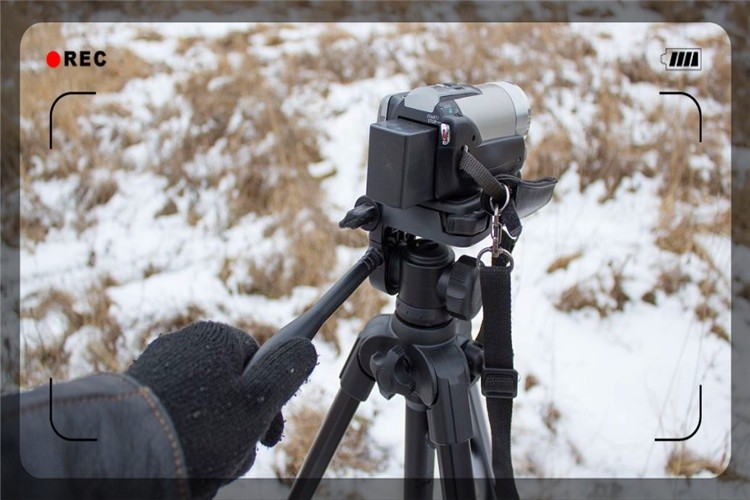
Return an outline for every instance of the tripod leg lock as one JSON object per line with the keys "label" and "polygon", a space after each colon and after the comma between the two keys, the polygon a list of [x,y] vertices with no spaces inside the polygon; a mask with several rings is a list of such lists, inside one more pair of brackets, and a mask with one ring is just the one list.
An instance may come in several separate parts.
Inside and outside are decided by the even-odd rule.
{"label": "tripod leg lock", "polygon": [[482,394],[488,398],[495,398],[512,399],[516,397],[518,392],[518,372],[514,369],[492,368],[484,368],[482,375],[481,386]]}

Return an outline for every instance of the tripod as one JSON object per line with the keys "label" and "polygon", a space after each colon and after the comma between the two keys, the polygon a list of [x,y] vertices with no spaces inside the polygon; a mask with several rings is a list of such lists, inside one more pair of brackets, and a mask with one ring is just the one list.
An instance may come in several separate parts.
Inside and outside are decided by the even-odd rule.
{"label": "tripod", "polygon": [[[423,499],[432,498],[434,462],[437,453],[443,498],[477,497],[477,485],[483,497],[517,498],[510,454],[512,399],[517,395],[518,375],[513,366],[510,277],[513,267],[512,250],[521,232],[521,218],[542,208],[551,199],[556,179],[549,177],[533,180],[521,179],[520,171],[526,156],[524,137],[528,133],[530,105],[522,89],[505,81],[476,86],[447,83],[386,96],[380,104],[377,123],[371,125],[366,192],[338,225],[343,228],[361,228],[369,233],[370,246],[366,254],[313,307],[272,336],[249,361],[246,372],[284,342],[297,337],[313,338],[325,321],[369,275],[374,288],[397,297],[395,314],[373,317],[359,335],[341,374],[340,389],[291,491],[292,498],[312,497],[360,403],[366,401],[376,382],[386,399],[398,393],[406,399],[405,473],[404,497]],[[457,261],[447,244],[468,248],[490,234],[493,243],[478,254],[492,254],[492,265],[481,268],[482,288],[476,259],[464,256]],[[481,308],[482,294],[489,307],[483,326],[483,346],[470,340],[470,321]],[[480,376],[493,429],[492,459],[475,382]],[[473,471],[481,469],[484,480],[475,484]]]}
{"label": "tripod", "polygon": [[[471,320],[481,308],[478,274],[475,258],[463,257],[456,262],[453,251],[445,245],[422,239],[414,239],[399,248],[397,257],[399,288],[395,314],[377,316],[371,319],[359,335],[340,376],[340,388],[290,493],[290,498],[311,498],[315,491],[360,403],[367,399],[376,383],[382,395],[389,399],[397,393],[406,399],[404,499],[429,499],[433,497],[434,458],[437,453],[443,499],[477,498],[477,486],[474,481],[475,467],[485,479],[478,485],[483,498],[494,498],[487,427],[481,416],[480,395],[474,383],[481,374],[484,350],[470,338]],[[345,276],[340,282],[353,282]]]}

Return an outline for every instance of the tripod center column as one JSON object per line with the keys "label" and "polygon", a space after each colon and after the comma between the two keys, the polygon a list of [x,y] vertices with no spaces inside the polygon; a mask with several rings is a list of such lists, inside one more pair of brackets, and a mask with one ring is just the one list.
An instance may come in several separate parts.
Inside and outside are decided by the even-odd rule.
{"label": "tripod center column", "polygon": [[400,287],[397,299],[396,314],[399,320],[412,325],[422,327],[437,327],[451,322],[452,316],[446,308],[445,292],[447,287],[448,275],[446,271],[454,264],[455,253],[448,246],[424,239],[417,239],[409,242],[402,250],[400,256]]}

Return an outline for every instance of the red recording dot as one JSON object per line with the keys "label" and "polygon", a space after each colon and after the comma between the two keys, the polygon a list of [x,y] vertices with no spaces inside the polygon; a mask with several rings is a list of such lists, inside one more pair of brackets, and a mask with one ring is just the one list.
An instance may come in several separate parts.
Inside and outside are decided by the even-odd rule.
{"label": "red recording dot", "polygon": [[47,54],[46,59],[47,65],[52,68],[53,68],[57,67],[60,63],[61,62],[61,58],[59,54],[55,51],[51,51]]}

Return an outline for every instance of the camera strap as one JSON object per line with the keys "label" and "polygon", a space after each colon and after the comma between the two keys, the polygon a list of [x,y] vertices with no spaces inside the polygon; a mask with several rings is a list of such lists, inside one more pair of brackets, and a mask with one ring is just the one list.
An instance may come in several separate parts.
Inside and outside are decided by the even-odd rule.
{"label": "camera strap", "polygon": [[498,265],[493,257],[493,265],[480,267],[480,278],[484,315],[479,341],[484,345],[484,367],[482,375],[482,391],[486,398],[492,443],[492,465],[495,478],[495,491],[498,499],[519,499],[515,486],[511,454],[511,426],[513,399],[517,395],[518,375],[513,366],[513,357],[511,327],[511,267],[507,265]]}
{"label": "camera strap", "polygon": [[[511,427],[513,399],[517,394],[518,374],[513,365],[511,310],[511,273],[513,269],[512,249],[522,229],[520,220],[508,185],[499,181],[492,173],[465,149],[459,167],[469,174],[489,197],[492,210],[492,246],[482,250],[477,259],[480,269],[480,280],[484,317],[478,340],[484,347],[484,365],[481,382],[482,392],[486,398],[492,443],[492,465],[495,478],[495,493],[498,499],[519,499],[514,479],[511,455]],[[481,261],[481,255],[492,252],[491,266],[484,266]]]}

